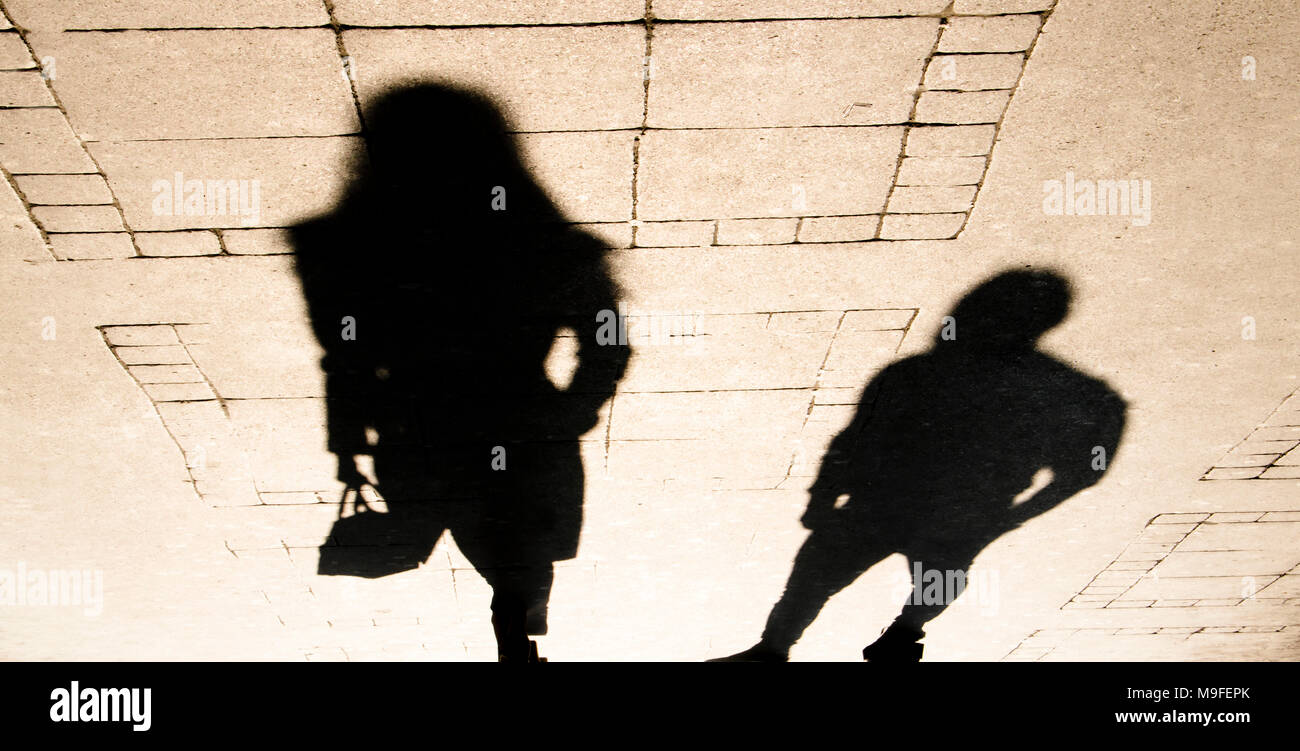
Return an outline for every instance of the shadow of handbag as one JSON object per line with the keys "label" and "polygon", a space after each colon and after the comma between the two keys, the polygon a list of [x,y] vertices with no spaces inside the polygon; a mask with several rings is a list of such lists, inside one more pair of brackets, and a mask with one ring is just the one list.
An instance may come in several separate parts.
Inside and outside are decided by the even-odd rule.
{"label": "shadow of handbag", "polygon": [[[344,489],[339,505],[339,516],[334,523],[329,538],[319,549],[320,553],[317,574],[328,576],[350,576],[373,579],[416,569],[426,561],[432,551],[432,545],[420,544],[420,529],[411,528],[417,520],[407,515],[376,510],[362,495],[360,487],[350,486]],[[349,494],[354,496],[351,514],[347,515]]]}

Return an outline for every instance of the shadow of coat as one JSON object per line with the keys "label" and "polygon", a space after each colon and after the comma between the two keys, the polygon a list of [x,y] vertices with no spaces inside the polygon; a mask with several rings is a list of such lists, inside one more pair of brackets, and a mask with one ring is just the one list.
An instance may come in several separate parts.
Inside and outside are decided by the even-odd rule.
{"label": "shadow of coat", "polygon": [[[389,506],[384,524],[342,526],[348,531],[386,532],[385,539],[335,540],[363,552],[354,569],[322,572],[372,576],[423,561],[445,529],[493,589],[493,612],[503,656],[520,648],[522,632],[544,633],[553,563],[576,555],[582,519],[584,477],[577,439],[591,429],[627,365],[627,346],[600,346],[595,340],[598,311],[616,309],[617,290],[606,267],[602,242],[571,227],[526,169],[499,110],[483,94],[430,82],[402,87],[383,94],[365,112],[369,158],[334,211],[293,228],[298,270],[314,333],[324,351],[329,449],[340,457],[340,480],[358,485],[353,456],[373,455],[376,486]],[[543,365],[559,334],[576,338],[577,366],[566,388],[554,386]]]}

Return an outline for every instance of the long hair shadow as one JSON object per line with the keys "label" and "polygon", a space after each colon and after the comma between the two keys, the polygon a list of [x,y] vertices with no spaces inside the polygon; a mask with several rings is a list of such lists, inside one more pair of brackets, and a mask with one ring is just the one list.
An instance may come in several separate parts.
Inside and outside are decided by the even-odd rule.
{"label": "long hair shadow", "polygon": [[892,363],[867,385],[852,422],[831,442],[813,486],[803,524],[812,531],[797,555],[783,595],[772,610],[758,645],[726,660],[782,660],[828,600],[881,560],[899,552],[906,556],[913,583],[897,619],[862,655],[874,661],[912,661],[921,659],[923,627],[956,599],[965,587],[971,562],[991,541],[1099,481],[1113,459],[1123,431],[1126,404],[1109,386],[1038,349],[1039,337],[1066,318],[1072,296],[1067,280],[1051,272],[1017,270],[999,274],[971,290],[944,319],[930,351]]}
{"label": "long hair shadow", "polygon": [[[603,243],[572,227],[525,167],[499,109],[481,93],[435,82],[390,89],[364,110],[369,161],[356,174],[335,210],[293,228],[297,267],[315,335],[324,351],[329,450],[339,457],[339,479],[355,489],[367,484],[353,459],[373,456],[374,485],[388,507],[385,514],[359,503],[355,514],[340,519],[321,553],[320,574],[376,577],[412,568],[426,559],[443,531],[450,531],[457,545],[490,585],[499,656],[506,661],[536,659],[536,645],[526,637],[544,633],[554,563],[576,555],[582,519],[584,477],[577,438],[597,424],[600,411],[627,366],[626,346],[599,346],[594,336],[598,311],[616,309],[616,288],[605,265]],[[555,386],[545,372],[544,362],[559,334],[576,339],[577,363],[567,387]]]}

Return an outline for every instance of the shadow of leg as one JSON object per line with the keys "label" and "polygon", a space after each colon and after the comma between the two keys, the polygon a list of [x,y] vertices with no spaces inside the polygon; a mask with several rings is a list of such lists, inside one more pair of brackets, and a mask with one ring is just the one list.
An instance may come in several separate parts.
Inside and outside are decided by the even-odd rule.
{"label": "shadow of leg", "polygon": [[924,636],[924,626],[939,615],[962,594],[974,555],[952,555],[951,551],[946,554],[909,555],[908,563],[913,579],[913,587],[904,603],[899,616],[885,629],[877,640],[863,649],[863,659],[872,662],[895,663],[917,662],[921,660],[924,648],[920,641]]}
{"label": "shadow of leg", "polygon": [[788,652],[818,615],[827,601],[854,581],[869,568],[892,553],[853,525],[820,527],[808,537],[797,555],[783,593],[769,614],[764,632],[758,644],[739,653],[714,661],[783,661],[788,659]]}

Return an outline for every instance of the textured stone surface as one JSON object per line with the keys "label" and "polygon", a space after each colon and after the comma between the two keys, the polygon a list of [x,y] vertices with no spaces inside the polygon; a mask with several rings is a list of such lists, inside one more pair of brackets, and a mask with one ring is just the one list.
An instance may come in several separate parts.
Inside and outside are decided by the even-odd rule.
{"label": "textured stone surface", "polygon": [[797,221],[791,218],[778,219],[734,219],[718,221],[717,245],[767,245],[786,244],[794,241]]}
{"label": "textured stone surface", "polygon": [[162,256],[166,257],[179,256],[214,255],[219,254],[221,250],[216,235],[210,232],[169,232],[165,233],[137,233],[135,237],[142,256]]}
{"label": "textured stone surface", "polygon": [[783,2],[778,0],[657,0],[652,7],[656,18],[703,20],[728,19],[805,18],[829,18],[849,16],[893,16],[913,14],[935,14],[947,7],[943,0],[809,0],[797,3]]}
{"label": "textured stone surface", "polygon": [[641,153],[644,163],[638,174],[639,217],[648,220],[677,220],[711,218],[853,214],[879,212],[883,205],[902,133],[902,128],[863,128],[859,129],[785,129],[730,131],[652,131],[642,140]]}
{"label": "textured stone surface", "polygon": [[568,219],[578,222],[607,222],[631,219],[633,134],[625,132],[592,132],[588,133],[542,133],[521,135],[519,139],[524,159],[544,188],[550,192]]}
{"label": "textured stone surface", "polygon": [[954,12],[958,14],[969,14],[973,15],[984,14],[994,15],[1001,14],[1026,13],[1051,9],[1058,0],[953,0]]}
{"label": "textured stone surface", "polygon": [[55,103],[39,72],[33,71],[0,71],[0,107],[53,107]]}
{"label": "textured stone surface", "polygon": [[926,214],[904,214],[886,215],[882,221],[880,235],[882,239],[900,240],[921,239],[946,239],[955,236],[965,219],[965,214],[924,213]]}
{"label": "textured stone surface", "polygon": [[983,17],[959,17],[950,19],[940,39],[939,52],[1016,52],[1028,49],[1033,42],[1041,25],[1041,17],[1033,14]]}
{"label": "textured stone surface", "polygon": [[948,127],[917,127],[909,129],[906,150],[907,156],[966,156],[987,154],[991,148],[995,130],[992,125],[960,125]]}
{"label": "textured stone surface", "polygon": [[0,34],[0,69],[9,70],[32,68],[36,65],[29,51],[19,35],[15,32]]}
{"label": "textured stone surface", "polygon": [[[360,158],[359,142],[353,138],[284,138],[147,142],[102,142],[89,145],[121,203],[129,224],[136,230],[164,230],[219,227],[287,226],[332,207],[339,197],[352,165]],[[176,185],[179,172],[181,188],[189,180],[205,180],[202,213],[186,215],[184,204],[155,202]],[[227,188],[224,214],[215,200],[209,213],[206,181],[218,181],[227,186],[230,180],[242,181],[243,194],[249,197],[244,210],[233,207]],[[253,202],[253,181],[257,181],[257,202]]]}
{"label": "textured stone surface", "polygon": [[1009,89],[1013,87],[1021,74],[1024,58],[1024,54],[990,54],[956,55],[938,54],[932,57],[926,69],[924,87],[933,90],[970,90]]}
{"label": "textured stone surface", "polygon": [[61,113],[55,108],[0,110],[0,160],[11,173],[79,173],[94,172],[95,168]]}
{"label": "textured stone surface", "polygon": [[32,217],[48,232],[106,232],[119,231],[123,228],[120,214],[114,206],[40,206],[32,208]]}
{"label": "textured stone surface", "polygon": [[183,28],[325,25],[328,17],[322,4],[313,0],[262,0],[252,3],[235,0],[213,0],[200,3],[160,3],[149,0],[115,0],[103,3],[87,3],[76,0],[7,0],[5,7],[18,23],[28,29],[46,31],[70,29]]}
{"label": "textured stone surface", "polygon": [[73,205],[104,204],[112,203],[112,196],[103,177],[97,174],[91,175],[24,175],[17,177],[15,181],[29,203],[34,204]]}
{"label": "textured stone surface", "polygon": [[802,219],[797,237],[800,242],[818,243],[823,242],[844,242],[868,240],[876,236],[880,222],[880,216],[876,215],[866,216],[816,217]]}
{"label": "textured stone surface", "polygon": [[331,135],[358,132],[358,121],[342,68],[333,33],[325,29],[251,29],[225,30],[61,34],[33,33],[30,40],[38,56],[53,56],[57,61],[56,89],[75,129],[86,140],[106,141],[132,139]]}
{"label": "textured stone surface", "polygon": [[927,185],[970,185],[977,184],[984,174],[987,159],[978,156],[966,157],[909,157],[902,161],[897,182],[898,186]]}
{"label": "textured stone surface", "polygon": [[915,214],[926,213],[947,213],[964,212],[970,209],[975,193],[975,188],[971,186],[933,187],[900,187],[895,188],[890,197],[888,208],[889,213]]}
{"label": "textured stone surface", "polygon": [[922,93],[916,105],[915,121],[922,123],[948,123],[955,124],[978,123],[995,123],[1000,120],[1009,100],[1008,92],[1000,91],[956,92],[944,91],[928,91]]}
{"label": "textured stone surface", "polygon": [[62,260],[81,260],[129,258],[136,255],[132,240],[127,233],[93,233],[91,234],[59,234],[50,236],[49,245],[56,257]]}
{"label": "textured stone surface", "polygon": [[594,26],[571,28],[530,27],[507,28],[378,30],[348,30],[341,35],[355,66],[358,92],[366,103],[385,90],[408,80],[440,79],[486,92],[503,108],[513,128],[524,131],[579,130],[639,127],[643,114],[644,29],[633,26]]}
{"label": "textured stone surface", "polygon": [[235,255],[267,255],[289,253],[293,252],[293,248],[285,231],[278,229],[255,229],[251,230],[223,230],[222,235],[222,241],[228,253]]}
{"label": "textured stone surface", "polygon": [[715,222],[698,221],[696,222],[644,222],[637,228],[637,245],[647,247],[683,247],[712,245],[715,232]]}
{"label": "textured stone surface", "polygon": [[795,22],[684,25],[667,25],[656,31],[653,41],[653,72],[649,92],[648,123],[654,127],[743,127],[901,123],[907,120],[912,104],[912,94],[925,59],[933,45],[939,22],[934,19],[915,18],[829,21],[814,24]]}
{"label": "textured stone surface", "polygon": [[637,20],[644,16],[646,6],[642,0],[554,0],[544,3],[522,3],[511,0],[443,0],[435,4],[418,0],[334,0],[334,14],[341,24],[360,26],[531,24],[574,24]]}

